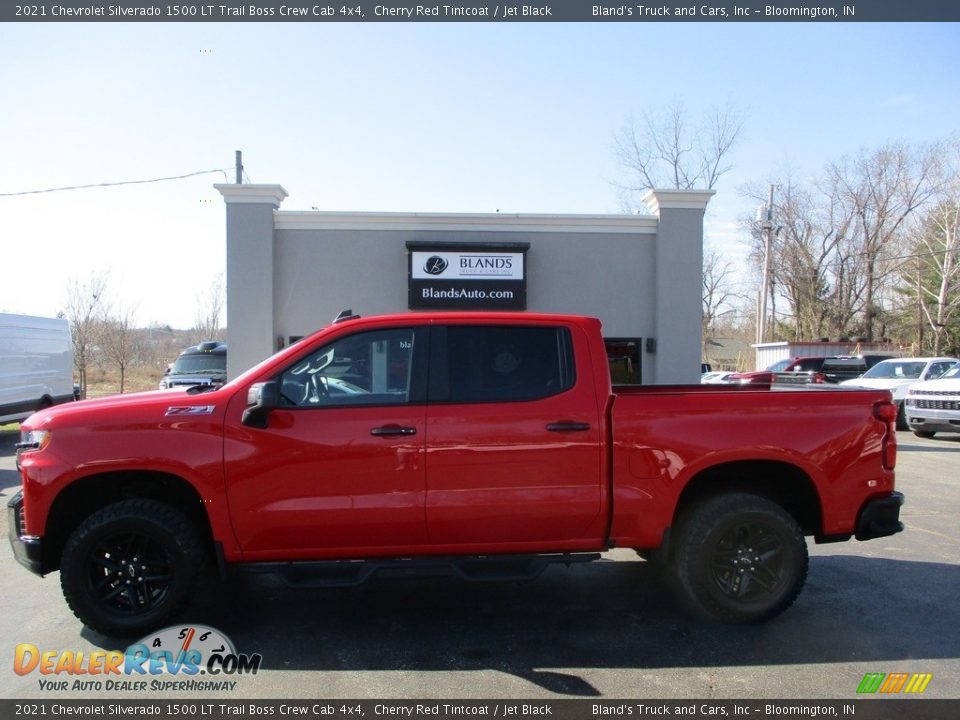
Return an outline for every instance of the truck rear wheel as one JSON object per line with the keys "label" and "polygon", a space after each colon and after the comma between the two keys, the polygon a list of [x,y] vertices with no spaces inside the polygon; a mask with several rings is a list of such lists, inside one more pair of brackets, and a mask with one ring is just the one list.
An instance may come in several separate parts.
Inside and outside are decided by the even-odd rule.
{"label": "truck rear wheel", "polygon": [[61,584],[66,601],[76,616],[91,629],[107,635],[120,636],[142,634],[165,625],[185,607],[195,589],[204,557],[197,529],[181,512],[166,504],[152,500],[132,499],[112,504],[92,514],[78,526],[66,543],[61,562]]}
{"label": "truck rear wheel", "polygon": [[710,619],[731,623],[759,622],[780,614],[794,602],[804,583],[808,567],[808,557],[805,539],[795,519],[780,506],[760,496],[744,493],[732,493],[711,498],[696,506],[680,524],[673,559],[674,570],[683,595],[697,613]]}

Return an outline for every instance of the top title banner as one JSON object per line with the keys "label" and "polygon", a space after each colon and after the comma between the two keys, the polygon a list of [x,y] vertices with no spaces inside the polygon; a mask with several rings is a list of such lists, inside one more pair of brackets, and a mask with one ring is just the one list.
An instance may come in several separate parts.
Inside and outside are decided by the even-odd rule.
{"label": "top title banner", "polygon": [[206,3],[182,2],[171,4],[138,0],[62,0],[58,2],[4,4],[0,9],[0,21],[11,22],[429,22],[809,22],[827,23],[848,22],[931,22],[960,21],[960,3],[944,0],[848,0],[844,2],[802,0],[790,2],[780,0],[725,2],[677,2],[642,4],[597,0],[560,0],[552,2],[484,2],[451,0],[450,4],[425,2],[370,2],[366,0],[342,0],[335,2],[256,0]]}

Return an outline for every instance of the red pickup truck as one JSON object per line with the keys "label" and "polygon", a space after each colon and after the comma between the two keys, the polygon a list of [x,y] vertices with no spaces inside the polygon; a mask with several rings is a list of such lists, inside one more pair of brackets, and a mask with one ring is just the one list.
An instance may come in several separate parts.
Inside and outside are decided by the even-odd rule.
{"label": "red pickup truck", "polygon": [[669,567],[689,605],[706,616],[733,623],[771,618],[795,601],[808,571],[805,535],[822,542],[875,538],[899,532],[902,495],[894,490],[896,408],[888,391],[788,392],[717,385],[612,388],[600,321],[581,317],[518,313],[445,313],[343,319],[287,348],[225,385],[125,395],[41,410],[24,422],[17,457],[24,487],[9,503],[11,543],[17,560],[39,575],[59,569],[64,596],[75,614],[92,629],[114,635],[142,633],[168,623],[185,608],[204,569],[274,571],[294,585],[359,584],[374,574],[451,571],[470,580],[533,577],[549,563],[594,560],[606,549],[625,546]]}

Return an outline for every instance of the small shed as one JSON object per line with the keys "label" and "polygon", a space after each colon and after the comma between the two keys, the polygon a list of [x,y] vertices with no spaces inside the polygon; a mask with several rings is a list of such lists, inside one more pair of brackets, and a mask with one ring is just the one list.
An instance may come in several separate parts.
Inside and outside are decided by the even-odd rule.
{"label": "small shed", "polygon": [[887,341],[859,341],[851,339],[838,339],[840,340],[791,342],[787,341],[754,344],[756,362],[755,369],[765,369],[780,360],[797,357],[826,357],[846,355],[877,354],[901,357],[910,355],[910,351]]}

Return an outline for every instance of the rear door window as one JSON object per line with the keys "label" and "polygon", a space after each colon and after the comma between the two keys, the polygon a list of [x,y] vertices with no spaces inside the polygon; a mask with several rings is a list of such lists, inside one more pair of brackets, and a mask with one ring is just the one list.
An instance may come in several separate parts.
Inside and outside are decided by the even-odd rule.
{"label": "rear door window", "polygon": [[558,394],[574,386],[575,376],[569,331],[562,327],[451,325],[434,328],[431,344],[429,398],[431,402],[465,403],[478,402],[506,402],[535,400]]}

